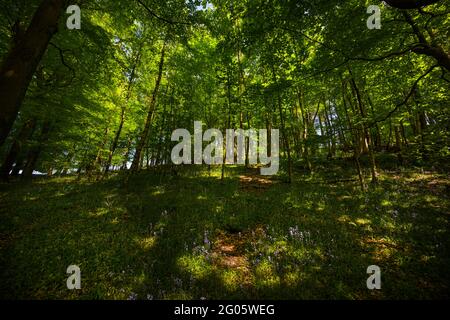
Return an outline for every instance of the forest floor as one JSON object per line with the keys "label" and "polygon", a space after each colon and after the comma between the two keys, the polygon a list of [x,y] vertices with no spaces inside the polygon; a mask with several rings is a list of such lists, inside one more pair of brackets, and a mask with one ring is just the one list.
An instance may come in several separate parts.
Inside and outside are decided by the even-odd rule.
{"label": "forest floor", "polygon": [[[352,165],[331,164],[316,168],[314,175],[296,169],[293,184],[257,175],[258,171],[235,167],[227,167],[225,180],[220,181],[220,166],[209,171],[204,168],[182,169],[175,176],[154,169],[131,177],[125,186],[121,174],[101,181],[74,177],[36,178],[32,183],[18,182],[0,185],[0,298],[47,299],[267,299],[429,299],[450,297],[450,209],[450,178],[444,175],[416,170],[382,171],[378,185],[369,187],[367,192],[360,191]],[[366,285],[368,265],[377,265],[381,268],[382,290],[368,290]],[[68,290],[66,268],[74,264],[81,268],[81,290]]]}

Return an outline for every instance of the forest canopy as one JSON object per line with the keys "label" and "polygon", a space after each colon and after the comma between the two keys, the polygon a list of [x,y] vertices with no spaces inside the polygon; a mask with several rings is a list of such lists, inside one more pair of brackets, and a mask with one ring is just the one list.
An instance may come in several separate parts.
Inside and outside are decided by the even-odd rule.
{"label": "forest canopy", "polygon": [[389,5],[376,3],[382,7],[381,28],[373,31],[366,27],[368,2],[362,1],[282,1],[149,1],[137,0],[119,4],[114,1],[80,2],[82,22],[80,30],[66,29],[66,1],[4,1],[1,19],[2,35],[0,53],[4,57],[3,70],[13,63],[11,54],[36,41],[32,30],[49,5],[59,4],[53,18],[56,29],[48,44],[42,44],[28,70],[22,70],[24,79],[15,91],[2,86],[2,135],[3,180],[11,173],[29,176],[35,171],[51,174],[72,172],[97,173],[130,168],[134,171],[153,165],[170,164],[170,133],[177,128],[192,128],[194,121],[202,121],[208,128],[281,128],[286,172],[291,175],[292,161],[303,160],[312,171],[311,158],[324,153],[328,158],[369,154],[373,168],[372,180],[376,178],[374,153],[395,151],[403,162],[402,154],[407,152],[410,163],[434,165],[448,158],[448,93],[450,64],[449,49],[448,7],[446,1],[421,3],[417,10],[399,10],[406,1],[388,1]]}

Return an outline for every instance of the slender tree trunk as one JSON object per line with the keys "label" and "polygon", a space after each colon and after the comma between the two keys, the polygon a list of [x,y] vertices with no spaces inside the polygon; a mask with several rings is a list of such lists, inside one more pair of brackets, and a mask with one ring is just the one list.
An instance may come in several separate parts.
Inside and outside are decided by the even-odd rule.
{"label": "slender tree trunk", "polygon": [[426,118],[427,118],[425,111],[420,111],[418,115],[418,118],[420,126],[420,134],[423,134],[423,131],[426,130],[427,126],[427,122]]}
{"label": "slender tree trunk", "polygon": [[345,127],[343,117],[342,118],[339,110],[336,106],[335,112],[336,110],[337,122],[338,127],[337,130],[339,139],[339,143],[344,147],[341,148],[346,149],[350,146],[349,145],[345,133]]}
{"label": "slender tree trunk", "polygon": [[2,146],[9,133],[16,118],[21,105],[33,76],[47,48],[51,38],[57,31],[59,21],[63,11],[65,0],[43,0],[35,13],[27,30],[23,36],[9,52],[3,62],[0,69],[0,146]]}
{"label": "slender tree trunk", "polygon": [[[375,138],[374,149],[379,150],[381,150],[382,140],[382,138],[380,130],[378,123],[376,123],[374,127],[375,131]],[[368,97],[368,102],[371,109],[372,115],[376,114],[375,113],[374,107],[371,99],[369,94],[366,93],[367,99]]]}
{"label": "slender tree trunk", "polygon": [[[321,116],[319,113],[318,120],[319,124],[320,132],[321,137],[324,137],[325,135],[325,133],[322,122]],[[328,148],[328,143],[327,146]]]}
{"label": "slender tree trunk", "polygon": [[291,113],[293,117],[295,125],[294,126],[294,130],[293,134],[294,140],[294,147],[296,155],[296,158],[299,159],[301,158],[301,145],[300,138],[301,136],[299,128],[300,121],[297,106],[295,103],[293,103]]}
{"label": "slender tree trunk", "polygon": [[[162,115],[161,127],[160,128],[158,135],[158,145],[156,155],[156,165],[161,165],[163,161],[163,145],[165,140],[164,131],[165,133],[166,119],[166,104],[164,104]],[[168,88],[167,91],[169,90]]]}
{"label": "slender tree trunk", "polygon": [[[280,93],[278,92],[277,96],[279,115],[280,115],[281,129],[287,155],[288,159],[288,183],[292,183],[292,165],[291,152],[290,147],[289,138],[287,135],[285,123],[284,115],[282,107],[282,102]],[[274,66],[272,66],[273,77],[274,83],[278,83]]]}
{"label": "slender tree trunk", "polygon": [[356,82],[353,76],[351,69],[349,69],[351,77],[351,82],[353,86],[355,92],[360,112],[360,114],[363,120],[362,128],[367,145],[369,154],[371,171],[372,175],[372,183],[377,183],[377,173],[375,160],[373,146],[368,130],[365,124],[364,125],[364,121],[366,118],[366,113],[364,105],[362,101],[361,95],[359,90],[356,84]]}
{"label": "slender tree trunk", "polygon": [[125,105],[122,105],[121,110],[119,125],[109,152],[108,159],[105,165],[105,170],[104,174],[106,175],[109,171],[112,161],[113,156],[117,148],[121,133],[125,122],[125,118],[126,108],[131,97],[132,93],[133,82],[136,76],[136,70],[141,58],[141,53],[143,44],[141,44],[132,68],[131,74],[128,82],[127,93],[125,100]]}
{"label": "slender tree trunk", "polygon": [[16,167],[20,168],[20,164],[16,161],[19,154],[23,146],[27,139],[29,139],[33,132],[35,128],[36,124],[36,119],[32,118],[24,123],[18,134],[16,139],[13,142],[0,169],[0,180],[8,181],[10,171],[11,171],[15,161],[16,163]]}
{"label": "slender tree trunk", "polygon": [[131,168],[131,171],[134,172],[138,171],[141,158],[142,151],[147,142],[153,115],[156,105],[157,96],[159,91],[160,85],[162,78],[163,71],[166,46],[166,43],[164,43],[162,48],[158,75],[150,104],[145,124],[144,129],[141,134],[137,145]]}
{"label": "slender tree trunk", "polygon": [[[231,123],[231,112],[232,114],[231,105],[231,76],[229,70],[227,66],[227,103],[228,111],[227,128],[225,129],[230,129]],[[224,141],[226,142],[223,145],[223,159],[221,171],[221,180],[223,180],[225,175],[225,171],[226,153],[226,145],[231,142],[227,141]],[[226,140],[226,132],[224,132],[224,136]]]}
{"label": "slender tree trunk", "polygon": [[346,86],[344,82],[342,84],[343,106],[347,120],[349,128],[351,133],[351,137],[353,138],[353,159],[355,162],[356,167],[358,175],[360,186],[363,193],[366,189],[365,183],[364,181],[364,177],[362,173],[362,169],[360,163],[360,157],[359,138],[358,131],[353,127],[351,119],[349,113],[347,109],[346,96]]}
{"label": "slender tree trunk", "polygon": [[[250,142],[250,138],[246,140],[246,148],[245,163],[246,167],[249,167],[249,156]],[[251,128],[250,116],[248,110],[246,113],[247,126],[247,130],[250,130]]]}
{"label": "slender tree trunk", "polygon": [[302,92],[299,88],[298,95],[298,97],[300,109],[302,114],[303,126],[303,132],[302,136],[303,144],[303,152],[302,152],[305,163],[306,162],[308,170],[312,173],[312,165],[310,161],[309,152],[308,139],[309,125],[310,127],[309,121],[310,117],[308,111],[307,113],[303,104],[303,97]]}
{"label": "slender tree trunk", "polygon": [[23,170],[22,177],[26,179],[31,178],[36,165],[43,148],[43,145],[47,142],[51,128],[51,124],[50,121],[45,121],[43,124],[38,146],[32,147],[28,154],[27,161],[25,166]]}
{"label": "slender tree trunk", "polygon": [[101,166],[103,161],[103,153],[105,146],[107,142],[109,130],[109,120],[108,123],[106,127],[105,128],[103,140],[100,143],[98,147],[98,150],[96,158],[94,162],[94,168],[98,169],[101,174],[102,168]]}
{"label": "slender tree trunk", "polygon": [[129,162],[129,157],[131,150],[132,141],[131,137],[128,137],[127,145],[126,149],[126,153],[125,153],[122,165],[121,170],[127,170],[128,160]]}
{"label": "slender tree trunk", "polygon": [[[271,141],[272,137],[271,135],[273,127],[272,122],[272,118],[269,113],[266,116],[266,123],[267,137],[268,141]],[[267,153],[270,158],[272,156],[272,152],[271,143],[268,143],[267,146]]]}
{"label": "slender tree trunk", "polygon": [[397,125],[395,125],[394,128],[395,136],[395,140],[397,152],[398,161],[401,166],[403,163],[403,158],[401,153],[402,149],[402,144],[400,131],[400,127]]}
{"label": "slender tree trunk", "polygon": [[19,153],[18,159],[17,157],[16,163],[13,168],[11,172],[11,176],[15,177],[19,176],[21,169],[22,171],[25,164],[25,156],[21,156]]}
{"label": "slender tree trunk", "polygon": [[398,126],[396,124],[394,128],[395,132],[395,137],[396,147],[398,151],[400,151],[402,146],[401,140],[400,137],[400,131]]}
{"label": "slender tree trunk", "polygon": [[389,133],[387,141],[386,150],[387,151],[391,150],[390,149],[392,134],[392,121],[393,120],[389,119]]}
{"label": "slender tree trunk", "polygon": [[125,118],[125,107],[121,107],[121,112],[119,126],[116,132],[113,142],[109,151],[108,159],[105,165],[105,169],[104,173],[105,175],[109,172],[113,156],[116,150],[124,124]]}
{"label": "slender tree trunk", "polygon": [[326,131],[328,136],[328,140],[329,148],[328,158],[331,159],[335,156],[336,150],[336,145],[335,134],[334,129],[332,125],[332,117],[331,113],[332,111],[330,103],[328,103],[328,107],[327,108],[327,103],[325,101],[324,109],[325,113],[325,117]]}
{"label": "slender tree trunk", "polygon": [[[317,105],[317,108],[315,112],[311,121],[309,122],[310,126],[308,129],[308,130],[312,130],[308,133],[308,135],[312,134],[317,137],[317,133],[315,129],[315,125],[317,117],[319,113],[320,107],[320,100]],[[310,154],[314,157],[315,157],[317,149],[315,144],[312,145],[314,146],[310,148]]]}
{"label": "slender tree trunk", "polygon": [[403,120],[400,121],[401,134],[405,146],[408,147],[408,140],[407,140],[405,128],[403,124]]}

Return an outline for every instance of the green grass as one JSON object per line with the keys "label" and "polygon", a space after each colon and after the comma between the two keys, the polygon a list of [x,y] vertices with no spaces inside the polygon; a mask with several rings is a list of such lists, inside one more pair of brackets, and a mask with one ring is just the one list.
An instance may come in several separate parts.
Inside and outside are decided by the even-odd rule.
{"label": "green grass", "polygon": [[[104,181],[78,180],[74,177],[36,179],[31,183],[16,183],[0,185],[0,298],[15,299],[236,299],[244,298],[269,299],[420,299],[449,298],[450,266],[449,206],[449,178],[435,173],[403,172],[382,173],[377,186],[361,193],[357,182],[328,183],[336,178],[355,178],[351,163],[346,171],[331,165],[317,169],[312,176],[297,171],[292,186],[278,181],[266,189],[245,188],[240,182],[239,175],[247,174],[244,168],[227,168],[227,178],[220,182],[220,169],[183,171],[176,177],[155,172],[146,172],[130,178],[127,185],[122,184],[123,177],[116,176]],[[73,263],[81,268],[82,289],[71,291],[66,288],[66,268]],[[373,263],[381,268],[382,290],[366,289],[367,267]],[[224,244],[234,245],[232,252],[227,254]]]}

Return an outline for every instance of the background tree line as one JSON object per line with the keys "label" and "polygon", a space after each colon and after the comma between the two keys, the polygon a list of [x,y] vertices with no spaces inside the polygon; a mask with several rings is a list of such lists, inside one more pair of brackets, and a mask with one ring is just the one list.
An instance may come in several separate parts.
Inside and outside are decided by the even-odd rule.
{"label": "background tree line", "polygon": [[72,1],[82,9],[82,30],[66,30],[65,25],[67,0],[19,1],[8,0],[3,2],[0,17],[0,55],[3,59],[0,76],[0,154],[2,179],[7,180],[10,175],[30,178],[35,170],[51,175],[72,173],[105,176],[111,171],[128,170],[132,171],[170,164],[171,134],[176,127],[192,129],[194,120],[202,120],[207,128],[280,128],[283,174],[288,182],[296,170],[307,170],[314,174],[314,167],[324,161],[338,158],[351,159],[363,190],[367,184],[363,167],[370,168],[370,181],[377,182],[378,161],[448,170],[449,151],[450,21],[449,1],[429,1],[423,5],[413,1],[387,1],[398,9],[378,3],[382,9],[382,30],[369,30],[366,26],[368,1],[277,1],[273,0],[169,1],[144,0],[122,1]]}

